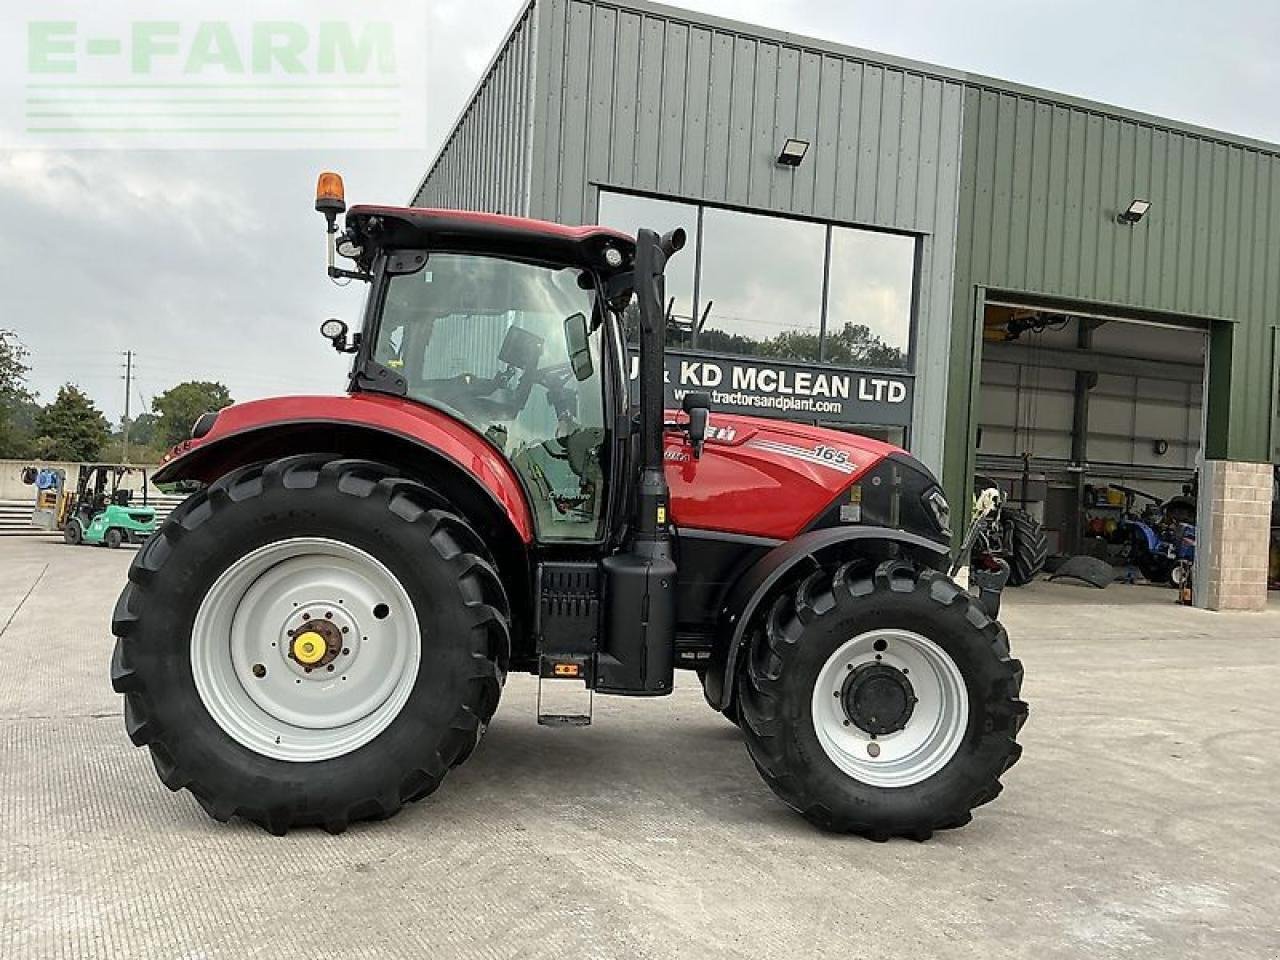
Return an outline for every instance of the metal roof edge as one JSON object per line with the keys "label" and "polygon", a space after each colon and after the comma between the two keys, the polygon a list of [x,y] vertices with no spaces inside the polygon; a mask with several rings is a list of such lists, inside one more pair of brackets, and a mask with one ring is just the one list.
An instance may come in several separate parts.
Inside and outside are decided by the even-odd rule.
{"label": "metal roof edge", "polygon": [[748,23],[646,0],[580,0],[594,5],[655,16],[752,38],[768,40],[818,52],[827,53],[876,65],[886,66],[973,88],[1024,97],[1213,141],[1254,150],[1280,157],[1280,144],[1079,97],[974,73],[949,68],[867,49]]}
{"label": "metal roof edge", "polygon": [[472,90],[464,102],[464,106],[444,137],[432,160],[409,201],[409,205],[413,206],[425,187],[427,182],[435,171],[494,71],[499,61],[508,49],[516,33],[532,14],[539,0],[528,0],[520,6],[515,18],[505,33],[501,42],[481,73]]}

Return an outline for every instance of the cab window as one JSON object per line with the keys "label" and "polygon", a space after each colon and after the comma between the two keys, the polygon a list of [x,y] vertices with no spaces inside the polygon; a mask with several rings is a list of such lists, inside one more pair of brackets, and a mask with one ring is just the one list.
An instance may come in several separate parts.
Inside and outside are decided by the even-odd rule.
{"label": "cab window", "polygon": [[592,323],[595,296],[590,275],[576,269],[555,268],[483,256],[436,253],[419,273],[391,277],[374,346],[374,359],[404,376],[409,396],[442,409],[469,424],[505,454],[522,479],[531,499],[540,541],[598,540],[605,504],[604,464],[606,441],[600,326]]}

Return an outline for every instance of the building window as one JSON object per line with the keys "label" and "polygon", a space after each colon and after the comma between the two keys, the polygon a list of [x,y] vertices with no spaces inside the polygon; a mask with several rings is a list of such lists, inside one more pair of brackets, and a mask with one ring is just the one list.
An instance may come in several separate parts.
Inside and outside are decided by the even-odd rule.
{"label": "building window", "polygon": [[701,272],[698,290],[699,325],[694,345],[708,351],[797,360],[818,360],[821,329],[826,228],[816,223],[716,209],[705,209],[701,242]]}
{"label": "building window", "polygon": [[[633,235],[642,227],[662,233],[682,227],[688,235],[688,248],[669,263],[665,275],[668,322],[667,346],[675,348],[691,347],[694,322],[694,302],[696,259],[693,253],[697,241],[699,209],[695,205],[622,194],[601,192],[598,222]],[[638,342],[638,316],[633,302],[625,318],[628,341]]]}
{"label": "building window", "polygon": [[845,228],[832,227],[829,284],[826,315],[826,335],[824,359],[832,363],[875,368],[906,368],[910,350],[912,301],[915,266],[915,242],[912,238]]}
{"label": "building window", "polygon": [[[909,370],[911,366],[913,303],[917,239],[911,237],[672,201],[601,191],[598,222],[632,234],[642,226],[662,232],[682,226],[690,237],[686,249],[671,261],[667,271],[668,347],[786,360],[820,362],[858,368]],[[629,336],[634,341],[634,306],[625,317]]]}

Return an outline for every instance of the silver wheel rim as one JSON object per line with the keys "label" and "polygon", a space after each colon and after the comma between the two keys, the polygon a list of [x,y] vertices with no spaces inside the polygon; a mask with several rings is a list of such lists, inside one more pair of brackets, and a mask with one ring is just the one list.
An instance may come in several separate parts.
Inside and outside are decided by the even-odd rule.
{"label": "silver wheel rim", "polygon": [[[917,784],[941,770],[957,752],[968,726],[969,702],[962,674],[952,658],[934,642],[919,634],[901,630],[868,631],[844,643],[828,660],[819,673],[812,697],[812,717],[815,734],[826,756],[846,775],[870,786],[893,788]],[[862,665],[877,663],[896,668],[908,678],[917,700],[904,728],[895,732],[874,737],[851,722],[845,712],[843,692],[847,676]]]}
{"label": "silver wheel rim", "polygon": [[[209,589],[196,615],[191,641],[193,679],[203,704],[219,727],[237,742],[263,756],[292,762],[314,762],[346,755],[371,741],[386,729],[403,708],[418,677],[421,653],[419,628],[411,600],[399,580],[373,556],[347,543],[323,538],[294,538],[260,547],[233,563]],[[295,638],[306,631],[330,638],[325,660],[309,667],[296,658]]]}

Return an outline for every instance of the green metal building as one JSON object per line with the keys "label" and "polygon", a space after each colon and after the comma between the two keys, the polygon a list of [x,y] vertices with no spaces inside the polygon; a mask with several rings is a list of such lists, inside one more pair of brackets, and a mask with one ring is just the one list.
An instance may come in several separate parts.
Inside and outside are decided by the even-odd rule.
{"label": "green metal building", "polygon": [[1264,599],[1267,539],[1237,535],[1269,510],[1278,382],[1275,330],[1280,317],[1280,147],[1050,92],[636,0],[532,0],[521,12],[413,198],[418,205],[483,209],[571,222],[609,222],[621,227],[684,225],[694,239],[683,266],[672,263],[672,375],[684,386],[720,385],[725,408],[822,422],[896,439],[940,472],[953,503],[967,503],[972,474],[984,457],[1015,479],[1016,493],[1060,528],[1062,548],[1079,546],[1081,498],[1092,479],[1172,484],[1199,476],[1201,495],[1198,603],[1253,607]]}

